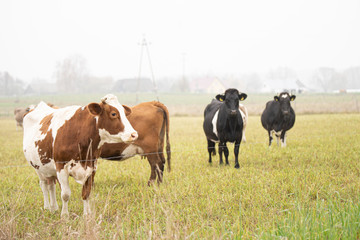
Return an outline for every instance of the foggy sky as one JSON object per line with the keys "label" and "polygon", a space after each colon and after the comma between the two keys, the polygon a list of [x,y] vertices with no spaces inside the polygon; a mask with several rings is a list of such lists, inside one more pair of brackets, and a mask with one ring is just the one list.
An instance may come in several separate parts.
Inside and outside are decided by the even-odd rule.
{"label": "foggy sky", "polygon": [[[266,0],[238,1],[180,0],[176,1],[164,0],[99,1],[77,0],[60,0],[56,1],[42,0],[6,0],[0,2],[0,71],[7,71],[14,76],[29,82],[34,78],[54,79],[55,64],[68,56],[81,55],[86,59],[90,73],[97,76],[112,76],[116,78],[136,77],[139,71],[140,43],[144,33],[151,45],[149,46],[155,77],[174,76],[182,76],[184,56],[186,74],[211,74],[218,75],[265,71],[280,67],[288,67],[297,70],[312,69],[325,66],[340,69],[360,65],[360,1],[356,0]],[[148,66],[145,57],[143,75],[149,74]]]}

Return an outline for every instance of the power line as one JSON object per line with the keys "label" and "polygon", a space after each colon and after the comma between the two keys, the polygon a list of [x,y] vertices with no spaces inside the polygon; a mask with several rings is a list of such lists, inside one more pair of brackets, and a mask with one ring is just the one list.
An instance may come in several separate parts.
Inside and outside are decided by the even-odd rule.
{"label": "power line", "polygon": [[159,101],[158,93],[157,91],[157,87],[154,75],[152,64],[150,56],[149,48],[148,46],[149,44],[146,39],[144,34],[141,44],[140,42],[141,49],[140,56],[139,70],[137,83],[136,98],[136,104],[140,103],[139,102],[139,92],[140,86],[141,72],[142,68],[143,54],[144,48],[145,48],[148,59],[148,62],[151,73],[151,78],[153,86],[153,89],[155,93],[157,101]]}

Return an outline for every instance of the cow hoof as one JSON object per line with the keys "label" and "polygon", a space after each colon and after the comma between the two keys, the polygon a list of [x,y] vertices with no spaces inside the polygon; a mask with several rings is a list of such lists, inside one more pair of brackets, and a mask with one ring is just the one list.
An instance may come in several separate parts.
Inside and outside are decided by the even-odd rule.
{"label": "cow hoof", "polygon": [[69,213],[61,213],[61,219],[66,220],[70,219],[69,218]]}
{"label": "cow hoof", "polygon": [[51,214],[52,213],[56,212],[59,208],[57,205],[56,206],[52,206],[50,209]]}
{"label": "cow hoof", "polygon": [[148,184],[149,187],[153,185],[155,181],[156,180],[150,180],[149,179]]}
{"label": "cow hoof", "polygon": [[235,165],[236,170],[237,169],[241,168],[240,167],[239,164]]}

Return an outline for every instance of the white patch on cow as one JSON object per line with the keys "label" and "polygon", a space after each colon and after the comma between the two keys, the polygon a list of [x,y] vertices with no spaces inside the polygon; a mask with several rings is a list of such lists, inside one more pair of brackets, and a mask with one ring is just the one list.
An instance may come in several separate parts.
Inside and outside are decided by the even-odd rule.
{"label": "white patch on cow", "polygon": [[282,132],[282,130],[281,130],[277,132],[274,130],[270,130],[272,131],[270,132],[275,134],[275,136],[279,136],[279,138]]}
{"label": "white patch on cow", "polygon": [[49,131],[51,128],[52,130],[53,139],[55,140],[57,133],[60,127],[62,127],[65,123],[65,122],[69,120],[73,117],[75,113],[80,107],[81,106],[70,106],[65,108],[57,109],[53,114],[53,121],[51,121],[51,123],[49,127]]}
{"label": "white patch on cow", "polygon": [[286,94],[282,94],[281,97],[286,99],[287,97],[288,99],[288,95]]}
{"label": "white patch on cow", "polygon": [[84,185],[86,181],[92,174],[94,170],[92,167],[87,167],[85,170],[84,168],[81,164],[80,162],[76,162],[73,160],[71,160],[64,165],[64,170],[66,170],[68,174],[68,175],[73,177],[77,183]]}
{"label": "white patch on cow", "polygon": [[122,158],[121,160],[125,160],[134,156],[138,154],[143,154],[144,152],[144,150],[140,147],[136,145],[132,144],[130,145],[126,148],[124,150],[121,154]]}
{"label": "white patch on cow", "polygon": [[271,136],[272,134],[276,134],[275,135],[277,142],[278,147],[280,143],[280,135],[281,137],[282,130],[281,130],[277,132],[275,130],[271,130],[271,134],[270,132]]}
{"label": "white patch on cow", "polygon": [[129,142],[131,138],[129,138],[127,134],[124,134],[124,132],[121,132],[117,134],[111,134],[105,129],[99,129],[100,143],[99,141],[98,149],[100,149],[104,143],[116,143],[125,142]]}
{"label": "white patch on cow", "polygon": [[218,137],[217,127],[217,123],[219,111],[219,109],[215,114],[212,120],[213,130],[214,134]]}
{"label": "white patch on cow", "polygon": [[242,137],[242,141],[246,142],[245,129],[247,124],[248,118],[248,114],[247,109],[243,104],[239,104],[239,109],[241,116],[243,120],[243,126]]}
{"label": "white patch on cow", "polygon": [[101,101],[106,103],[107,104],[112,106],[118,110],[120,115],[121,120],[124,126],[124,131],[121,133],[114,135],[116,137],[120,137],[121,139],[122,140],[117,142],[127,142],[135,140],[137,140],[130,136],[133,135],[131,134],[137,133],[133,128],[126,116],[125,113],[123,106],[119,103],[117,98],[115,95],[111,94],[107,94],[106,96],[101,99]]}

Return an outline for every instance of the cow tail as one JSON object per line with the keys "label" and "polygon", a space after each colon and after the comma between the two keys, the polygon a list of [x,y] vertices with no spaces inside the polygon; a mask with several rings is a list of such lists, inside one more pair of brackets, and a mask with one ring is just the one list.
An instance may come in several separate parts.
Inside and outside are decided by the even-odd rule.
{"label": "cow tail", "polygon": [[165,123],[166,144],[167,162],[168,170],[170,173],[171,169],[171,150],[169,134],[170,128],[169,113],[167,107],[163,104],[159,102],[154,102],[156,106],[162,109],[163,111]]}

